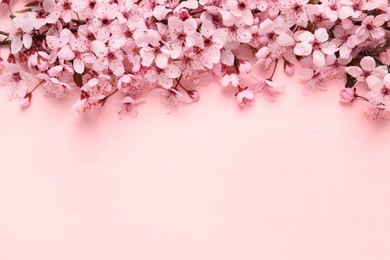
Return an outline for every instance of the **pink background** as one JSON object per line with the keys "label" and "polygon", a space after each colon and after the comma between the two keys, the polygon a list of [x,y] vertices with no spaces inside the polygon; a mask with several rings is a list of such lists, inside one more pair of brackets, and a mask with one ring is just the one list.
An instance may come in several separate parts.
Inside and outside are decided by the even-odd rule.
{"label": "pink background", "polygon": [[279,69],[277,80],[288,82],[288,89],[275,104],[259,101],[250,109],[240,110],[229,92],[214,84],[200,89],[201,101],[193,106],[182,106],[170,116],[165,115],[153,100],[140,108],[139,118],[119,121],[112,106],[84,114],[70,113],[69,108],[76,96],[60,104],[37,91],[31,107],[23,112],[15,102],[8,102],[5,88],[0,88],[0,260],[11,260],[127,259],[212,260],[280,260],[284,259],[301,260],[390,260],[390,163],[389,156],[390,138],[388,125],[372,121],[363,116],[365,108],[357,103],[353,109],[338,104],[338,92],[343,82],[333,82],[328,92],[307,96],[302,95],[302,86],[298,78],[286,78]]}

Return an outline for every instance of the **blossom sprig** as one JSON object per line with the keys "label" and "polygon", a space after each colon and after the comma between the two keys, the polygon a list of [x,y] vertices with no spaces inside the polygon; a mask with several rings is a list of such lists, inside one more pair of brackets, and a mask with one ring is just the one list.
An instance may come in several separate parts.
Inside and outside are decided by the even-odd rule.
{"label": "blossom sprig", "polygon": [[[18,99],[22,106],[28,106],[36,89],[40,88],[53,97],[63,99],[74,91],[78,97],[71,109],[81,112],[105,105],[108,99],[115,98],[120,118],[138,115],[138,106],[149,95],[157,97],[167,113],[171,113],[180,102],[191,103],[199,100],[198,86],[209,83],[212,78],[223,87],[236,89],[236,99],[239,105],[250,105],[258,97],[273,102],[287,86],[274,80],[274,75],[281,62],[287,76],[296,72],[294,63],[299,62],[302,68],[299,73],[305,81],[304,92],[308,93],[328,89],[330,79],[347,78],[347,83],[339,98],[344,104],[360,100],[367,102],[377,118],[386,116],[390,111],[390,78],[389,74],[390,34],[390,9],[388,0],[163,0],[40,0],[26,3],[23,9],[12,12],[13,6],[10,0],[0,2],[9,7],[11,28],[9,32],[0,31],[0,46],[9,48],[10,53],[7,59],[1,62],[3,85],[8,86],[10,99]],[[243,59],[240,50],[245,47],[253,52],[253,58]],[[264,78],[257,75],[259,69],[269,70],[269,76]],[[29,83],[35,78],[41,82],[31,90]]]}

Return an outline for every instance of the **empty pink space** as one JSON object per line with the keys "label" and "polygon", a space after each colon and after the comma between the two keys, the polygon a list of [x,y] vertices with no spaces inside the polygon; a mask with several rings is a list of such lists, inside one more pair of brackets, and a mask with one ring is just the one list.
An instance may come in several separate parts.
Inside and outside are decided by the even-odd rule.
{"label": "empty pink space", "polygon": [[286,77],[281,68],[276,73],[276,80],[287,83],[287,89],[274,104],[261,99],[250,108],[242,109],[236,104],[232,90],[227,90],[214,83],[200,89],[200,99],[198,104],[181,106],[170,115],[165,115],[159,103],[151,97],[140,109],[139,117],[118,121],[114,105],[108,102],[104,108],[82,114],[69,111],[77,95],[61,103],[47,97],[39,88],[34,96],[31,107],[22,111],[15,102],[9,102],[5,87],[0,89],[0,260],[200,260],[368,260],[390,260],[390,172],[389,149],[390,145],[389,124],[371,120],[364,116],[364,103],[356,103],[354,109],[338,104],[338,94],[345,82],[337,81],[331,83],[329,91],[306,96],[302,94],[302,82],[296,77]]}
{"label": "empty pink space", "polygon": [[110,104],[98,111],[81,114],[68,112],[72,99],[59,105],[39,91],[30,108],[22,112],[15,103],[7,101],[5,88],[0,91],[1,150],[0,169],[0,259],[8,260],[83,259],[204,259],[251,259],[386,260],[390,258],[389,159],[388,148],[390,144],[387,125],[371,121],[363,116],[364,109],[351,109],[340,105],[337,100],[339,83],[335,83],[329,91],[310,96],[302,96],[300,81],[293,78],[282,78],[288,82],[288,89],[276,103],[257,102],[252,108],[241,110],[222,88],[214,84],[201,89],[201,98],[198,104],[182,107],[167,117],[153,101],[144,105],[138,118],[120,121],[116,117],[115,110]]}

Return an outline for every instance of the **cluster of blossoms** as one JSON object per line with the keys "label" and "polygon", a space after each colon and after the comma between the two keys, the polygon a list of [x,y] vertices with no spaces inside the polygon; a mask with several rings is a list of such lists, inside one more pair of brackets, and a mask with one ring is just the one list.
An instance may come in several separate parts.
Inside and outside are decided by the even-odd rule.
{"label": "cluster of blossoms", "polygon": [[[383,117],[390,112],[390,77],[389,73],[390,35],[390,10],[388,0],[129,0],[38,0],[26,4],[24,9],[13,14],[10,0],[1,0],[1,4],[9,6],[12,27],[9,32],[1,32],[0,46],[8,46],[10,51],[8,58],[1,61],[3,85],[8,86],[10,99],[16,98],[23,107],[29,105],[34,91],[39,87],[52,96],[62,99],[73,93],[79,96],[72,109],[80,112],[103,106],[109,97],[116,97],[120,118],[137,115],[137,108],[144,96],[150,94],[158,98],[168,114],[181,102],[191,103],[200,99],[196,88],[214,79],[222,86],[236,88],[235,98],[240,105],[250,105],[257,97],[273,102],[285,88],[285,84],[274,81],[273,77],[279,61],[283,63],[284,71],[290,76],[295,70],[294,61],[301,64],[300,74],[305,81],[305,93],[326,89],[330,80],[342,77],[347,78],[346,88],[341,91],[340,98],[346,104],[360,99],[367,101],[376,117]],[[263,78],[253,73],[258,66],[270,71],[268,77]],[[39,84],[29,91],[29,83],[34,79],[39,79]],[[254,58],[241,54],[248,49]]]}

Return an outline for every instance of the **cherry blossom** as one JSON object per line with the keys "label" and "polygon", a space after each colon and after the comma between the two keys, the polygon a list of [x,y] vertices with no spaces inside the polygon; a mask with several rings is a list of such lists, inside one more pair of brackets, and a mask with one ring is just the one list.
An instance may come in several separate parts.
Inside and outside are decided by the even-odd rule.
{"label": "cherry blossom", "polygon": [[245,89],[245,90],[240,91],[236,94],[236,98],[239,105],[244,106],[252,105],[253,102],[255,97],[254,93],[250,90],[249,89]]}
{"label": "cherry blossom", "polygon": [[329,40],[329,36],[325,28],[320,28],[315,31],[313,35],[310,31],[300,31],[295,34],[296,39],[299,41],[294,48],[294,53],[299,56],[307,56],[313,54],[313,63],[318,67],[322,67],[325,63],[325,55],[330,55],[335,53],[337,49],[336,45],[334,43],[327,41]]}
{"label": "cherry blossom", "polygon": [[21,51],[24,46],[27,50],[28,49],[32,46],[32,38],[31,33],[34,27],[34,20],[33,13],[26,13],[21,16],[19,16],[15,17],[12,21],[12,29],[9,35],[11,42],[12,40],[11,47],[11,54],[15,54]]}
{"label": "cherry blossom", "polygon": [[346,68],[346,72],[353,77],[359,82],[365,82],[369,76],[383,77],[387,72],[387,70],[386,66],[382,66],[376,67],[376,62],[374,58],[367,56],[366,56],[361,59],[360,63],[360,67],[358,66],[350,66]]}
{"label": "cherry blossom", "polygon": [[[0,62],[1,83],[8,88],[9,98],[14,99],[24,108],[34,101],[35,89],[41,88],[50,96],[57,99],[76,97],[72,109],[81,112],[100,107],[116,104],[120,118],[137,116],[139,100],[145,100],[148,94],[156,96],[167,113],[171,113],[180,103],[192,103],[199,100],[199,88],[214,81],[228,89],[225,93],[236,93],[235,98],[239,105],[248,105],[266,100],[274,103],[289,85],[284,79],[276,79],[276,70],[284,69],[284,77],[300,75],[305,95],[330,88],[340,88],[339,100],[343,103],[365,102],[370,108],[368,113],[378,118],[390,114],[389,82],[390,38],[390,12],[387,0],[324,0],[320,1],[296,0],[159,0],[145,1],[123,0],[44,0],[28,2],[24,7],[10,5],[10,1],[2,1],[10,12],[3,17],[9,17],[6,31],[0,31],[0,48],[4,48]],[[41,83],[34,86],[29,86],[37,80]],[[335,84],[331,83],[334,79],[342,79]],[[105,102],[114,98],[115,102]]]}

